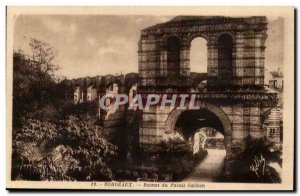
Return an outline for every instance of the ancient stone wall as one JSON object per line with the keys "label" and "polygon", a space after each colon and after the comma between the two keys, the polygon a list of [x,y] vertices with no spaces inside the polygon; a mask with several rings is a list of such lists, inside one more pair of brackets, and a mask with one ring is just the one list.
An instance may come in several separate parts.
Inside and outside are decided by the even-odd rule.
{"label": "ancient stone wall", "polygon": [[[220,57],[222,49],[222,37],[227,36],[232,43],[231,53],[231,57],[230,77],[225,78],[225,84],[240,86],[257,85],[262,86],[264,83],[264,55],[267,25],[266,17],[233,18],[225,17],[197,17],[179,16],[168,22],[143,29],[141,33],[141,38],[139,42],[139,73],[142,78],[141,85],[152,86],[160,85],[161,79],[174,75],[181,77],[186,77],[190,76],[189,58],[191,42],[194,38],[199,37],[205,38],[207,42],[208,64],[208,85],[213,86],[224,84],[224,69],[221,67],[224,62],[224,57]],[[174,64],[174,57],[177,45],[179,45],[179,67],[177,75],[175,68],[167,64]],[[170,41],[174,44],[170,46]],[[170,63],[169,58],[172,58]]]}
{"label": "ancient stone wall", "polygon": [[[264,88],[264,56],[267,25],[266,17],[251,17],[243,18],[187,16],[178,16],[168,22],[152,26],[142,30],[139,45],[139,74],[141,78],[138,93],[145,95],[152,93],[191,93],[191,87],[196,85],[191,82],[191,76],[189,64],[191,41],[197,37],[202,37],[207,41],[208,65],[206,78],[207,84],[205,92],[196,92],[199,103],[205,103],[209,106],[209,110],[217,116],[222,123],[225,134],[225,142],[228,155],[235,148],[242,148],[244,139],[249,136],[253,138],[261,138],[265,136],[262,126],[265,112],[276,105],[277,101],[276,93],[269,93]],[[182,111],[162,110],[158,106],[153,106],[150,111],[144,111],[140,128],[140,144],[145,147],[159,142],[174,132],[174,125]]]}

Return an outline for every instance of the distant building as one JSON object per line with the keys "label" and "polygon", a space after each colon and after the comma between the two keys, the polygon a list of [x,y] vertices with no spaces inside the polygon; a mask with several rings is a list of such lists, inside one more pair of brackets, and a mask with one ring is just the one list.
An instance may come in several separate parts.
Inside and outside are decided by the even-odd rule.
{"label": "distant building", "polygon": [[269,88],[272,90],[276,91],[278,94],[278,104],[276,108],[271,109],[269,116],[267,120],[266,135],[269,140],[274,142],[279,143],[282,141],[283,131],[283,117],[282,113],[283,105],[283,99],[284,83],[284,79],[282,71],[280,69],[276,70],[278,71],[270,72],[271,76],[271,78],[269,81]]}
{"label": "distant building", "polygon": [[274,72],[270,72],[271,76],[271,79],[269,81],[269,88],[276,90],[283,90],[284,83],[283,76],[282,70],[281,72],[279,68],[278,70]]}
{"label": "distant building", "polygon": [[274,142],[279,143],[281,140],[282,130],[281,121],[282,123],[281,115],[281,111],[280,107],[276,107],[272,109],[271,108],[270,114],[268,120],[267,133],[266,135],[269,140]]}

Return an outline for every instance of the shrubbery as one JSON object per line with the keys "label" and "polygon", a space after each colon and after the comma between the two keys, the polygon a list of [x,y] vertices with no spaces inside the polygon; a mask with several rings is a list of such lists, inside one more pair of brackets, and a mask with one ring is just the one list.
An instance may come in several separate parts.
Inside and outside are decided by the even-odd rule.
{"label": "shrubbery", "polygon": [[111,170],[108,165],[110,161],[116,157],[116,147],[108,142],[101,127],[95,125],[93,120],[89,120],[89,116],[83,116],[79,118],[75,116],[69,116],[65,119],[54,123],[44,122],[36,120],[30,120],[13,136],[13,162],[12,179],[39,180],[111,180],[113,175]]}
{"label": "shrubbery", "polygon": [[192,171],[196,164],[197,164],[207,155],[207,151],[201,151],[198,153],[194,155],[193,152],[192,148],[187,141],[186,141],[179,139],[170,139],[170,140],[163,142],[160,143],[158,149],[158,154],[156,157],[155,161],[158,165],[161,171],[162,172],[166,172],[171,174],[172,181],[180,181],[184,178]]}
{"label": "shrubbery", "polygon": [[155,147],[149,151],[145,151],[141,150],[137,152],[134,156],[136,157],[133,163],[130,163],[135,166],[129,165],[124,165],[123,168],[119,172],[123,177],[126,170],[130,177],[131,180],[162,181],[180,181],[186,177],[193,169],[199,163],[205,158],[207,154],[207,150],[200,150],[198,153],[194,154],[191,146],[186,141],[179,139],[170,139],[160,143]]}
{"label": "shrubbery", "polygon": [[262,139],[253,139],[247,138],[246,140],[245,149],[241,152],[237,154],[232,157],[227,159],[220,175],[217,177],[217,181],[234,182],[271,183],[280,183],[281,179],[279,173],[272,167],[270,165],[271,162],[281,165],[282,161],[281,156],[281,149],[275,146],[274,143],[269,142]]}

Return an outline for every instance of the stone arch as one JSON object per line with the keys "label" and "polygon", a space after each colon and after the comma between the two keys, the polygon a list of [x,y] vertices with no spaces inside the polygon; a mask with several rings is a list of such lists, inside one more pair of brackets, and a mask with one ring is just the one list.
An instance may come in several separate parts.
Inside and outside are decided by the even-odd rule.
{"label": "stone arch", "polygon": [[162,37],[161,41],[162,39],[162,45],[163,49],[165,49],[166,51],[167,47],[167,42],[169,38],[174,37],[175,37],[180,40],[181,45],[183,42],[182,38],[177,34],[173,33],[169,34],[166,34],[163,36]]}
{"label": "stone arch", "polygon": [[235,34],[233,32],[229,31],[221,31],[223,32],[219,32],[215,34],[214,39],[214,43],[217,44],[218,39],[222,36],[226,35],[231,37],[234,47],[236,44]]}
{"label": "stone arch", "polygon": [[101,92],[105,93],[107,88],[113,84],[116,83],[119,89],[118,93],[123,93],[125,88],[125,78],[124,80],[123,76],[119,76],[107,75],[108,76],[104,76],[103,80],[103,84],[101,86]]}
{"label": "stone arch", "polygon": [[120,90],[120,85],[119,84],[115,82],[110,82],[112,83],[108,83],[106,86],[106,92],[109,88],[109,91],[111,91],[111,89],[115,87],[115,84],[118,90],[117,93],[121,93],[119,92]]}
{"label": "stone arch", "polygon": [[[227,82],[235,86],[256,85],[263,86],[263,75],[261,70],[264,65],[264,49],[267,36],[266,32],[267,28],[267,21],[266,17],[235,17],[193,16],[179,16],[167,22],[148,27],[142,30],[140,42],[144,46],[139,48],[139,72],[142,78],[141,86],[163,86],[165,80],[171,79],[168,74],[166,54],[166,41],[171,36],[176,36],[181,40],[180,63],[180,75],[183,78],[190,76],[189,61],[189,56],[190,42],[196,37],[202,37],[208,41],[208,67],[207,71],[208,79],[207,83],[210,89],[218,88],[222,89],[224,82],[219,78],[217,44],[218,38],[224,34],[228,35],[232,38],[233,46],[232,50],[233,62],[232,79]],[[260,43],[254,45],[252,49],[247,47],[246,42],[254,43],[253,35],[260,39]],[[260,71],[251,71],[256,67],[256,58],[261,58],[260,65]],[[250,70],[247,78],[243,78],[243,74],[244,70]],[[245,63],[250,66],[245,69],[242,65]],[[258,51],[256,55],[251,53],[252,50]],[[146,63],[144,59],[154,59]],[[255,61],[255,63],[250,63],[250,61]],[[237,54],[239,58],[236,58]]]}
{"label": "stone arch", "polygon": [[[224,136],[227,154],[228,154],[228,156],[231,151],[231,143],[232,129],[231,122],[226,114],[222,109],[217,106],[207,102],[201,102],[200,106],[200,110],[203,109],[205,109],[214,114],[220,121],[223,127],[224,132]],[[169,134],[174,132],[174,129],[177,121],[180,115],[184,112],[188,110],[189,109],[182,109],[184,110],[177,109],[175,108],[170,114],[167,119],[165,126],[165,133]]]}
{"label": "stone arch", "polygon": [[207,42],[208,44],[210,41],[210,36],[205,33],[201,32],[196,33],[190,34],[186,40],[187,40],[186,43],[188,43],[186,44],[190,46],[192,41],[196,38],[200,37],[201,38],[205,39]]}
{"label": "stone arch", "polygon": [[138,84],[140,83],[140,79],[141,79],[138,74],[134,73],[130,73],[126,75],[125,78],[125,89],[126,87],[125,91],[126,93],[130,93],[129,92],[131,88],[134,84]]}

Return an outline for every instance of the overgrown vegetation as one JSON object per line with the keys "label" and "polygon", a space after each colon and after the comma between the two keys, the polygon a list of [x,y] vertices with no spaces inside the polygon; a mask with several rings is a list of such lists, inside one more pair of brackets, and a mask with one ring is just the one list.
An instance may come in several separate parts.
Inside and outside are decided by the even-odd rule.
{"label": "overgrown vegetation", "polygon": [[200,150],[198,153],[194,154],[192,148],[188,142],[181,139],[170,139],[166,141],[163,141],[156,146],[149,147],[150,151],[146,151],[142,149],[136,152],[133,156],[133,160],[126,164],[119,164],[115,167],[118,174],[117,176],[123,181],[126,175],[130,180],[163,181],[181,181],[190,174],[195,166],[201,162],[207,155],[207,150]]}
{"label": "overgrown vegetation", "polygon": [[197,154],[193,154],[193,150],[188,142],[180,139],[169,139],[171,140],[161,142],[159,146],[158,154],[155,158],[155,161],[159,166],[162,173],[164,171],[171,174],[172,181],[180,181],[190,173],[197,164],[205,158],[207,154],[207,150],[201,150]]}
{"label": "overgrown vegetation", "polygon": [[22,127],[14,137],[13,142],[13,162],[12,179],[39,180],[112,180],[112,171],[108,166],[110,161],[116,157],[116,147],[108,142],[101,127],[96,125],[88,116],[83,116],[79,118],[74,116],[68,116],[65,120],[60,120],[56,123],[52,123],[29,119]]}
{"label": "overgrown vegetation", "polygon": [[48,44],[35,39],[31,39],[30,46],[32,50],[32,55],[25,54],[21,51],[14,51],[13,58],[13,118],[12,179],[35,180],[111,180],[113,176],[111,170],[108,165],[117,155],[115,146],[109,142],[92,109],[87,112],[87,109],[95,108],[92,102],[85,106],[80,105],[74,106],[64,99],[66,87],[61,83],[59,77],[55,74],[59,67],[54,62],[56,55],[55,50]]}
{"label": "overgrown vegetation", "polygon": [[265,183],[280,183],[281,181],[280,174],[269,164],[274,163],[278,163],[281,167],[282,161],[281,154],[282,150],[272,142],[269,142],[263,139],[253,139],[247,138],[246,140],[245,149],[241,152],[237,154],[233,157],[228,159],[216,181],[234,182]]}

